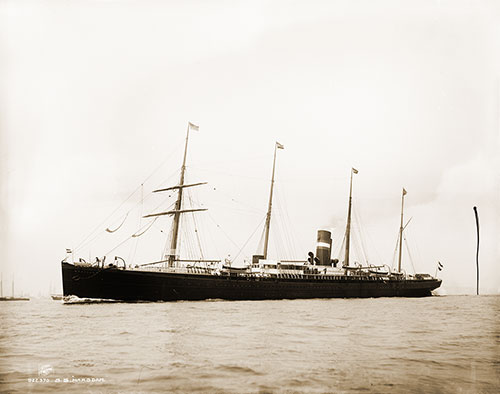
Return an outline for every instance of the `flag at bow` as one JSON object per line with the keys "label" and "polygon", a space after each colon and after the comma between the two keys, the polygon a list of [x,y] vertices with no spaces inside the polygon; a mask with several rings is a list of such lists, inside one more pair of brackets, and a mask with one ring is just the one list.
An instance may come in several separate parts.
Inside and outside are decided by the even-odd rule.
{"label": "flag at bow", "polygon": [[276,147],[279,149],[284,149],[284,145],[283,145],[276,141]]}
{"label": "flag at bow", "polygon": [[442,270],[444,267],[438,260],[438,267],[437,267],[439,271],[443,271]]}
{"label": "flag at bow", "polygon": [[407,192],[403,187],[403,196],[407,194]]}
{"label": "flag at bow", "polygon": [[67,254],[71,254],[72,252],[72,250],[67,248],[66,247],[66,252]]}
{"label": "flag at bow", "polygon": [[190,122],[188,122],[188,125],[191,130],[199,131],[199,126],[196,125]]}
{"label": "flag at bow", "polygon": [[358,170],[354,168],[352,168],[352,172],[355,174],[358,174]]}

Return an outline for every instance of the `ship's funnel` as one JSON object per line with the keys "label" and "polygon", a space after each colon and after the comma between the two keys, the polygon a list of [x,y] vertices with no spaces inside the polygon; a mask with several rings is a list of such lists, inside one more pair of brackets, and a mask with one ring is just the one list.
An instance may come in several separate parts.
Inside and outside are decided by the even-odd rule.
{"label": "ship's funnel", "polygon": [[319,260],[321,265],[331,265],[331,247],[332,245],[331,232],[326,230],[318,230],[317,237],[317,241],[316,256]]}

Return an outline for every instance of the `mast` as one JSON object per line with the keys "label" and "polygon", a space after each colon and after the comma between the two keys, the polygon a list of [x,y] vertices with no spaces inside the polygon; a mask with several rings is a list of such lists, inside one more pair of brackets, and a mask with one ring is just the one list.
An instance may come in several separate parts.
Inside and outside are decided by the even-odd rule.
{"label": "mast", "polygon": [[284,146],[277,142],[275,144],[273,164],[272,176],[268,209],[266,217],[265,228],[265,233],[264,248],[263,255],[264,259],[267,259],[268,244],[269,238],[270,224],[271,218],[272,202],[274,182],[275,169],[276,157],[276,153],[277,149],[284,149]]}
{"label": "mast", "polygon": [[184,180],[185,174],[188,143],[190,127],[192,127],[196,130],[199,128],[189,122],[188,123],[183,161],[181,169],[178,196],[175,206],[175,210],[173,224],[172,236],[170,248],[170,253],[168,257],[168,266],[172,267],[175,260],[177,248],[179,226],[181,210],[182,199]]}
{"label": "mast", "polygon": [[403,187],[402,194],[401,213],[401,218],[399,236],[399,248],[398,267],[398,272],[401,272],[401,267],[402,249],[402,245],[403,225],[403,219],[404,201],[404,197],[407,193],[407,192]]}
{"label": "mast", "polygon": [[473,208],[475,215],[477,234],[477,239],[476,260],[476,295],[479,295],[479,234],[479,219],[478,215],[477,208],[475,205]]}
{"label": "mast", "polygon": [[358,172],[359,171],[354,168],[351,169],[350,184],[350,191],[349,198],[348,213],[345,239],[346,237],[345,250],[345,259],[344,264],[345,266],[349,266],[349,261],[350,239],[350,233],[351,221],[352,199],[352,188],[353,174],[357,174]]}

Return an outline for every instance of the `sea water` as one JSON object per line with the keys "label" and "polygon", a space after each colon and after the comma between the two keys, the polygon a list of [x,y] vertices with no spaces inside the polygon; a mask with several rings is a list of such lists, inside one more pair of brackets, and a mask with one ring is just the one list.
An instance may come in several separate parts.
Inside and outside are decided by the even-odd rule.
{"label": "sea water", "polygon": [[1,303],[0,376],[0,391],[9,393],[48,392],[73,393],[171,392],[186,393],[340,393],[363,392],[468,393],[500,393],[500,296],[435,296],[426,298],[332,299],[264,301],[203,301],[199,302],[66,304],[48,299]]}

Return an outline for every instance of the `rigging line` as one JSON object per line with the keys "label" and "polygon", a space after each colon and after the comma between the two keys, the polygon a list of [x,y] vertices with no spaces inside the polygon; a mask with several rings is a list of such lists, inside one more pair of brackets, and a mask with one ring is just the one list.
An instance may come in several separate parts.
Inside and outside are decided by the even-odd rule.
{"label": "rigging line", "polygon": [[[359,263],[361,260],[361,264],[363,260],[363,256],[360,250],[360,246],[358,237],[358,233],[355,231],[356,227],[355,223],[351,223],[351,246],[354,252],[354,261]],[[351,255],[350,258],[351,260]]]}
{"label": "rigging line", "polygon": [[367,246],[365,241],[366,235],[365,227],[363,222],[362,221],[361,215],[358,202],[357,204],[356,202],[356,206],[354,210],[354,211],[358,225],[359,237],[360,237],[361,247],[363,251],[364,257],[367,263],[369,259],[369,255]]}
{"label": "rigging line", "polygon": [[397,253],[398,249],[399,241],[399,233],[398,231],[398,236],[396,240],[396,245],[394,250],[391,264],[391,268],[395,268],[396,258]]}
{"label": "rigging line", "polygon": [[103,255],[107,256],[108,255],[119,247],[121,246],[132,238],[132,236],[127,237],[124,241],[123,241],[113,248]]}
{"label": "rigging line", "polygon": [[359,236],[359,232],[356,227],[357,226],[354,226],[354,230],[355,230],[353,234],[354,238],[354,245],[356,256],[357,254],[358,262],[362,265],[363,265],[365,261],[365,257],[360,240]]}
{"label": "rigging line", "polygon": [[141,236],[145,233],[152,227],[155,222],[159,217],[155,217],[153,221],[147,225],[146,229],[138,234],[139,233],[135,233],[131,236],[134,238],[137,238]]}
{"label": "rigging line", "polygon": [[[365,235],[364,226],[361,220],[361,216],[356,207],[354,210],[355,217],[358,224],[358,229],[361,246],[364,256],[366,262],[368,262],[369,257],[368,256],[368,250],[364,241]],[[358,204],[356,204],[357,208]]]}
{"label": "rigging line", "polygon": [[413,261],[408,244],[408,242],[405,235],[403,235],[403,236],[405,243],[405,244],[410,261],[413,269],[413,272],[416,273],[415,267],[414,266]]}
{"label": "rigging line", "polygon": [[115,214],[139,189],[139,187],[138,187],[110,214],[97,226],[95,228],[84,240],[72,250],[77,251],[99,228],[105,224],[107,220]]}
{"label": "rigging line", "polygon": [[[79,247],[79,248],[74,250],[74,252],[77,250],[79,250],[86,246],[91,244],[98,238],[102,236],[102,234],[101,233],[97,233],[93,238],[89,240],[84,244]],[[157,208],[165,202],[166,200],[163,201],[163,202],[158,205],[155,209]],[[173,202],[167,209],[171,208],[174,204]]]}
{"label": "rigging line", "polygon": [[[405,231],[411,241],[407,241],[408,245],[414,256],[415,254],[415,249],[416,251],[416,257],[413,261],[417,267],[421,267],[422,265],[423,260],[420,255],[418,247],[418,241],[417,243],[415,237],[411,236],[412,232],[411,234],[408,230]],[[408,253],[410,253],[409,250]],[[406,237],[405,240],[406,242]],[[415,272],[416,274],[416,269]]]}
{"label": "rigging line", "polygon": [[289,232],[290,227],[287,225],[285,216],[281,214],[281,225],[283,228],[283,234],[286,247],[288,253],[287,258],[291,258],[295,255],[293,252],[293,244],[290,237],[290,230]]}
{"label": "rigging line", "polygon": [[195,232],[197,239],[200,252],[201,259],[204,259],[204,255],[203,251],[202,242],[199,233],[197,225],[195,218],[195,214],[193,213],[192,212],[193,219],[195,226]]}
{"label": "rigging line", "polygon": [[[173,172],[166,178],[159,184],[161,185],[166,184],[171,178],[179,172],[179,169],[177,169]],[[145,197],[142,198],[142,202],[146,201],[147,200],[152,196],[156,194],[152,191],[151,191],[147,193]],[[137,206],[141,204],[141,202],[138,202],[134,207],[129,210],[131,210],[135,209]]]}
{"label": "rigging line", "polygon": [[364,231],[364,233],[369,242],[372,249],[373,250],[374,250],[378,261],[378,265],[383,265],[383,261],[379,252],[374,241],[373,240],[370,234],[370,232],[366,231]]}
{"label": "rigging line", "polygon": [[340,244],[340,248],[337,248],[336,251],[336,255],[337,255],[340,262],[345,262],[345,248],[346,236],[345,231],[342,231],[342,243]]}
{"label": "rigging line", "polygon": [[357,232],[358,230],[358,236],[362,255],[365,262],[368,263],[369,259],[369,257],[367,251],[366,246],[364,242],[362,231],[358,224]]}
{"label": "rigging line", "polygon": [[177,249],[179,249],[179,254],[178,252],[179,257],[182,256],[182,246],[183,245],[187,255],[188,255],[190,259],[194,260],[195,257],[193,251],[193,237],[192,239],[191,234],[188,230],[187,220],[188,221],[187,215],[181,215],[181,220],[182,236],[183,244]]}
{"label": "rigging line", "polygon": [[233,259],[234,262],[238,256],[248,243],[255,233],[260,227],[262,223],[263,223],[266,218],[267,214],[266,216],[264,216],[248,239],[245,243],[241,248],[237,254]]}
{"label": "rigging line", "polygon": [[261,250],[263,250],[264,239],[265,235],[265,226],[262,230],[261,236],[257,246],[257,253],[260,253]]}
{"label": "rigging line", "polygon": [[[274,250],[276,254],[276,260],[279,260],[280,250],[279,240],[277,234],[276,236],[277,232],[276,227],[273,231],[274,237],[272,237],[272,245],[274,246]],[[271,248],[269,248],[268,259],[269,257]]]}
{"label": "rigging line", "polygon": [[417,257],[416,262],[421,268],[422,266],[423,260],[421,255],[419,249],[418,243],[415,237],[411,237],[411,234],[407,231],[411,239],[415,240],[415,242],[412,242],[412,244],[416,250]]}
{"label": "rigging line", "polygon": [[[280,191],[280,193],[284,202],[284,206],[285,218],[290,229],[293,229],[292,223],[288,210],[288,206],[286,198],[286,193],[284,193]],[[296,250],[295,245],[298,245],[296,235],[293,231],[290,231],[290,235],[292,247],[292,251],[294,256],[298,255]],[[301,247],[301,251],[306,249]],[[302,243],[301,246],[303,246]]]}
{"label": "rigging line", "polygon": [[[152,208],[150,212],[154,212],[154,211],[158,210],[158,208],[164,204],[170,197],[167,197],[163,200],[157,205],[153,208]],[[171,208],[173,208],[176,202],[175,201],[173,202],[165,208],[168,212]],[[142,215],[141,216],[142,218]]]}
{"label": "rigging line", "polygon": [[221,231],[226,237],[234,246],[239,247],[239,245],[231,239],[218,223],[215,220],[210,213],[210,211],[207,211],[207,213],[209,217],[214,223]]}
{"label": "rigging line", "polygon": [[281,252],[280,237],[279,229],[276,222],[276,214],[277,214],[275,210],[273,210],[274,215],[271,217],[270,228],[270,233],[268,241],[268,256],[265,257],[268,259],[271,251],[271,248],[275,248],[273,250],[276,255],[280,253]]}
{"label": "rigging line", "polygon": [[289,228],[286,223],[285,220],[286,219],[283,213],[282,209],[280,209],[280,218],[284,240],[286,249],[286,258],[291,259],[294,257],[293,250],[292,242],[291,241]]}
{"label": "rigging line", "polygon": [[[134,234],[132,234],[123,241],[106,253],[104,254],[107,255],[108,255],[126,242],[134,237]],[[153,224],[154,222],[156,220],[153,220]],[[141,233],[140,235],[142,235]],[[148,228],[149,230],[149,227]]]}
{"label": "rigging line", "polygon": [[[360,251],[360,246],[358,236],[358,223],[355,216],[354,211],[354,206],[355,204],[353,202],[351,211],[352,213],[351,219],[350,234],[350,247],[353,252],[354,252],[354,256],[352,257],[356,257],[358,261],[356,262],[362,261],[363,257],[361,252]],[[351,255],[350,258],[351,260]]]}
{"label": "rigging line", "polygon": [[185,216],[181,216],[180,221],[180,229],[179,233],[181,236],[183,240],[183,244],[178,244],[177,252],[176,252],[179,257],[183,255],[187,256],[188,259],[193,259],[193,257],[191,253],[190,242],[190,238],[189,238],[187,233],[186,232],[185,220]]}
{"label": "rigging line", "polygon": [[190,231],[189,230],[188,222],[189,218],[186,216],[183,221],[184,223],[184,232],[186,240],[186,243],[188,247],[190,259],[196,259],[196,241],[193,236],[192,232]]}
{"label": "rigging line", "polygon": [[113,216],[134,194],[138,191],[145,182],[151,178],[151,176],[159,170],[171,156],[171,155],[178,147],[176,145],[169,155],[167,155],[165,160],[163,160],[159,166],[141,183],[141,186],[138,186],[119,206],[115,209],[98,225],[92,230],[88,236],[83,239],[73,250],[75,251],[79,249],[97,230],[107,222],[109,218]]}
{"label": "rigging line", "polygon": [[181,255],[185,256],[189,259],[193,258],[192,257],[189,252],[189,247],[188,243],[189,239],[186,236],[185,230],[185,226],[183,224],[185,218],[183,214],[179,219],[179,223],[178,240],[182,239],[182,243],[178,242],[176,250],[176,258],[181,256]]}
{"label": "rigging line", "polygon": [[222,191],[221,191],[218,187],[214,189],[219,193],[217,194],[221,194],[233,202],[237,204],[251,208],[251,210],[248,210],[248,208],[246,209],[250,212],[261,214],[265,213],[261,210],[263,209],[259,209],[245,202],[243,202],[231,197],[230,195]]}
{"label": "rigging line", "polygon": [[172,154],[181,146],[183,146],[184,142],[184,138],[180,139],[177,145],[174,145],[174,148],[167,154],[165,159],[154,169],[152,173],[146,177],[142,183],[143,184],[147,182],[166,162],[172,158]]}
{"label": "rigging line", "polygon": [[[217,246],[217,242],[215,242],[214,231],[204,231],[204,234],[209,234],[210,240],[209,244],[213,246],[215,248],[216,256],[220,256],[219,250]],[[207,228],[208,227],[205,223],[205,227]],[[221,227],[219,226],[216,224],[217,227]],[[214,220],[212,219],[211,219],[212,221]],[[232,242],[231,239],[230,241]]]}
{"label": "rigging line", "polygon": [[342,256],[344,260],[344,264],[345,263],[346,255],[346,247],[347,237],[346,230],[345,232],[343,228],[342,234],[343,232],[343,239],[341,248],[340,253]]}
{"label": "rigging line", "polygon": [[336,226],[332,228],[332,245],[331,254],[332,258],[338,258],[340,262],[340,249],[343,243],[339,241],[342,239],[343,234],[341,229],[337,226]]}
{"label": "rigging line", "polygon": [[272,232],[274,236],[274,243],[276,255],[276,259],[279,260],[279,255],[284,256],[285,259],[287,257],[284,252],[284,245],[282,237],[282,230],[280,226],[280,225],[278,216],[280,212],[276,211],[273,219],[274,227],[272,231]]}
{"label": "rigging line", "polygon": [[109,233],[113,233],[120,229],[123,225],[125,222],[127,218],[129,213],[127,213],[124,218],[120,225],[115,229],[113,230],[109,229],[109,227],[104,230]]}
{"label": "rigging line", "polygon": [[[75,252],[85,247],[93,242],[102,235],[100,232],[94,235],[94,234],[98,228],[96,228],[91,234],[75,248],[72,250]],[[137,188],[131,195],[105,219],[98,227],[101,227],[109,218],[113,216],[113,214],[121,208],[125,203],[137,190]],[[127,215],[139,205],[140,205],[140,201],[127,211]],[[143,201],[147,200],[154,193],[150,192],[143,198]],[[154,209],[156,209],[166,201],[169,199],[167,197]],[[93,234],[93,238],[89,239]],[[171,204],[170,207],[174,205],[175,204]],[[173,177],[171,175],[169,178]]]}
{"label": "rigging line", "polygon": [[[204,259],[203,254],[203,252],[200,238],[198,233],[198,229],[196,221],[195,215],[193,212],[192,217],[194,225],[194,229],[195,233],[197,239],[201,257],[201,259]],[[191,206],[192,208],[193,206],[192,195],[191,190],[188,190],[188,196]]]}
{"label": "rigging line", "polygon": [[225,212],[229,212],[236,215],[243,215],[255,217],[256,216],[260,217],[261,215],[265,213],[266,212],[261,211],[259,212],[239,207],[232,207],[227,204],[215,202],[215,201],[210,203],[210,205],[214,208],[223,208]]}
{"label": "rigging line", "polygon": [[[131,244],[131,248],[128,257],[128,261],[132,262],[130,263],[132,264],[135,260],[136,253],[139,240],[137,239]],[[138,227],[140,228],[141,226],[143,212],[144,200],[144,188],[142,183],[141,185],[141,197],[139,203],[140,204],[139,219]],[[134,235],[131,236],[134,237]]]}
{"label": "rigging line", "polygon": [[[144,207],[144,184],[141,184],[141,205],[139,219],[139,227],[141,226],[143,213]],[[135,261],[139,239],[136,239],[133,255],[130,261],[133,262]]]}
{"label": "rigging line", "polygon": [[[141,187],[141,200],[135,204],[132,208],[131,207],[127,213],[127,214],[138,207],[139,206],[141,206],[141,213],[144,206],[144,202],[150,198],[152,196],[156,194],[152,191],[148,192],[144,197],[143,192],[144,192],[143,187],[144,183],[142,183],[140,187]],[[179,172],[179,169],[177,169],[173,172],[166,178],[161,182],[161,184],[165,184],[166,183],[175,175]],[[160,205],[164,203],[168,198],[167,196],[160,204]]]}
{"label": "rigging line", "polygon": [[227,165],[233,163],[250,162],[261,161],[262,159],[269,158],[269,154],[262,154],[260,155],[253,156],[239,157],[238,159],[228,160],[216,160],[204,161],[198,162],[201,164],[222,164]]}
{"label": "rigging line", "polygon": [[[180,173],[182,166],[178,167],[169,175],[169,176],[165,178],[159,183],[157,183],[153,190],[164,189],[164,186],[166,186],[170,180],[172,178]],[[157,194],[153,192],[151,192],[149,193],[155,194]],[[164,191],[166,190],[161,190]]]}
{"label": "rigging line", "polygon": [[336,239],[340,239],[341,235],[339,235],[338,238],[333,238],[335,243],[334,243],[332,252],[331,254],[332,258],[337,259],[341,262],[342,262],[342,258],[341,253],[342,243],[340,242],[335,242]]}
{"label": "rigging line", "polygon": [[284,223],[281,207],[279,207],[276,217],[278,223],[277,228],[278,226],[280,240],[282,243],[283,252],[282,253],[283,258],[287,259],[291,259],[290,252],[290,244],[288,240],[288,234],[287,236],[286,226]]}
{"label": "rigging line", "polygon": [[[362,250],[359,240],[359,236],[358,231],[351,231],[351,232],[353,243],[352,242],[355,252],[355,254],[358,260],[358,263],[363,264],[363,260],[364,256]],[[356,226],[354,226],[350,227],[354,230],[357,230]]]}
{"label": "rigging line", "polygon": [[[188,250],[188,244],[187,244],[189,240],[186,236],[185,231],[185,225],[184,223],[185,219],[185,215],[180,215],[179,220],[179,228],[178,232],[177,243],[175,251],[175,257],[176,259],[180,257],[182,253],[181,253],[183,248]],[[192,256],[188,255],[189,259]],[[173,231],[173,225],[172,227],[172,233]]]}
{"label": "rigging line", "polygon": [[342,234],[337,227],[334,231],[334,234],[332,234],[333,244],[333,246],[331,254],[332,258],[337,258],[340,262],[341,260],[341,249],[343,245],[343,242],[338,242],[336,241],[342,239]]}
{"label": "rigging line", "polygon": [[239,174],[233,174],[221,171],[216,171],[191,165],[190,168],[194,169],[198,171],[203,171],[221,174],[224,175],[233,177],[244,178],[268,182],[268,178],[247,176]]}
{"label": "rigging line", "polygon": [[127,261],[129,261],[131,265],[132,264],[132,260],[133,254],[134,244],[137,242],[131,242],[130,245],[130,249],[127,256]]}
{"label": "rigging line", "polygon": [[[172,226],[170,226],[170,232],[169,230],[166,238],[164,247],[162,249],[160,259],[161,260],[165,258],[167,258],[170,253],[167,253],[168,247],[171,243],[172,237]],[[163,233],[163,230],[162,231]]]}
{"label": "rigging line", "polygon": [[207,228],[207,218],[205,218],[203,214],[201,217],[198,217],[196,222],[198,227],[198,231],[197,232],[200,242],[200,244],[205,252],[205,257],[208,253],[212,253],[208,246],[212,244],[208,241],[208,234],[209,232]]}
{"label": "rigging line", "polygon": [[281,194],[281,188],[277,188],[278,192],[276,193],[277,197],[277,201],[278,211],[277,217],[282,234],[284,243],[286,249],[284,257],[289,259],[293,256],[291,256],[292,250],[292,243],[290,237],[290,233],[288,225],[287,227],[286,219],[284,211],[284,206]]}

